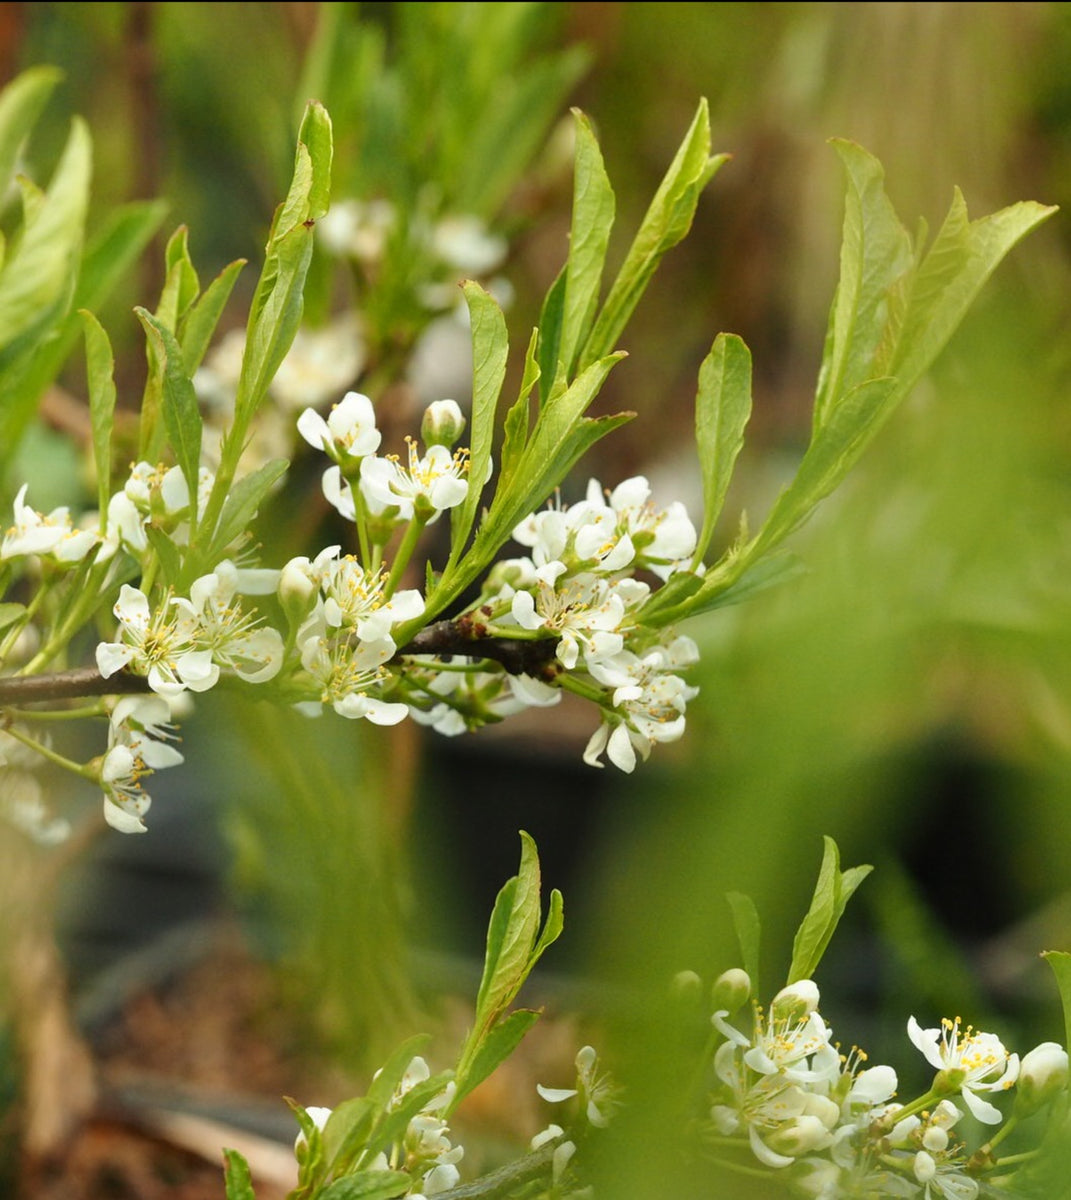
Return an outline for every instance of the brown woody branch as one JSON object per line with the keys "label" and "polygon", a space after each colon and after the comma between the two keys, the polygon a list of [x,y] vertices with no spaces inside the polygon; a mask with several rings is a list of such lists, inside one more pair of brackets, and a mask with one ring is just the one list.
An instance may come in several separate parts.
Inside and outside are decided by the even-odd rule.
{"label": "brown woody branch", "polygon": [[[490,659],[498,663],[510,674],[545,678],[552,670],[558,638],[547,638],[534,640],[493,637],[480,632],[481,626],[469,617],[438,621],[418,632],[413,639],[395,652],[394,659],[412,655],[457,656]],[[122,670],[106,680],[95,667],[88,666],[39,675],[0,677],[0,706],[19,705],[96,696],[149,692],[150,688],[145,677]]]}

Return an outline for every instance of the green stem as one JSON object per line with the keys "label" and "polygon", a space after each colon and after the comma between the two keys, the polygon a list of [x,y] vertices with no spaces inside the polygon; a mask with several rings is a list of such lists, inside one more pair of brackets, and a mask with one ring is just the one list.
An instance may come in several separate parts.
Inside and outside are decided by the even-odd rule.
{"label": "green stem", "polygon": [[[384,599],[390,599],[399,584],[404,571],[410,560],[425,526],[427,522],[414,514],[410,521],[397,552],[389,575],[384,587]],[[421,618],[421,624],[425,623]]]}
{"label": "green stem", "polygon": [[23,744],[54,764],[94,783],[99,783],[100,779],[99,772],[88,765],[77,763],[59,754],[48,747],[25,734],[15,726],[7,726],[4,731],[11,737]]}

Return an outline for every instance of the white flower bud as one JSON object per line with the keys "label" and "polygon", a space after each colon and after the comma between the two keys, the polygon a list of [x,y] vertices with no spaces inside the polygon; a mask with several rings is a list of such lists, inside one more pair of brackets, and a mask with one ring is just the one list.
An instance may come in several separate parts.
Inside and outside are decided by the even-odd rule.
{"label": "white flower bud", "polygon": [[739,1010],[749,999],[751,992],[751,982],[747,972],[739,968],[730,968],[722,973],[715,981],[712,987],[712,1000],[715,1009],[723,1009],[732,1014]]}
{"label": "white flower bud", "polygon": [[775,1018],[779,1020],[800,1020],[816,1011],[819,1000],[819,990],[812,980],[804,979],[787,986],[777,993],[772,1002],[771,1009]]}
{"label": "white flower bud", "polygon": [[426,447],[440,444],[450,449],[457,442],[465,426],[465,418],[458,404],[452,399],[433,401],[426,409],[423,415],[421,427],[421,437]]}
{"label": "white flower bud", "polygon": [[1046,1042],[1039,1045],[1025,1055],[1021,1063],[1018,1079],[1016,1109],[1020,1115],[1028,1115],[1050,1101],[1067,1086],[1069,1074],[1068,1052],[1056,1042]]}
{"label": "white flower bud", "polygon": [[922,1146],[931,1153],[939,1153],[947,1149],[950,1138],[947,1130],[939,1126],[929,1126],[922,1136]]}
{"label": "white flower bud", "polygon": [[926,1150],[921,1150],[914,1156],[913,1169],[916,1179],[921,1183],[928,1183],[936,1176],[937,1166],[935,1159]]}
{"label": "white flower bud", "polygon": [[765,1139],[768,1146],[776,1152],[794,1158],[830,1145],[832,1138],[826,1126],[817,1115],[803,1114],[782,1124],[770,1135]]}

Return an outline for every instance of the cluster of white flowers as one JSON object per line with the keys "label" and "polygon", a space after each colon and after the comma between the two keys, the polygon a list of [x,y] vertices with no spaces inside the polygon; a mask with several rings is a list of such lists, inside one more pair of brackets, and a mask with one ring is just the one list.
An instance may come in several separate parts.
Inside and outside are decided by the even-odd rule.
{"label": "cluster of white flowers", "polygon": [[[583,757],[597,767],[603,757],[627,772],[656,745],[681,738],[687,702],[696,694],[682,674],[699,656],[692,640],[644,625],[641,611],[654,585],[692,563],[697,535],[682,504],[656,509],[646,479],[633,477],[607,493],[592,479],[581,502],[566,506],[558,502],[518,523],[513,537],[529,554],[494,564],[475,603],[445,621],[457,634],[443,642],[410,644],[425,623],[426,596],[415,587],[400,588],[422,530],[466,501],[471,486],[469,450],[453,448],[466,425],[454,400],[434,401],[423,414],[420,443],[409,437],[406,457],[380,453],[382,438],[369,397],[350,391],[326,416],[309,406],[296,419],[298,434],[332,461],[323,473],[322,492],[340,514],[355,525],[355,555],[336,545],[288,561],[281,570],[255,569],[225,558],[178,593],[159,582],[161,541],[184,551],[212,494],[216,476],[202,465],[195,497],[181,469],[137,461],[101,516],[91,513],[76,527],[65,507],[43,515],[29,506],[25,486],[15,498],[14,523],[0,543],[0,560],[24,560],[27,569],[66,579],[88,617],[99,600],[111,601],[117,631],[95,647],[96,668],[105,681],[130,673],[144,678],[154,697],[122,701],[111,710],[108,750],[93,768],[105,794],[105,816],[116,829],[142,831],[150,799],[143,783],[152,772],[182,761],[169,736],[175,702],[214,687],[222,678],[275,686],[275,698],[313,716],[327,704],[342,716],[390,726],[408,715],[448,736],[474,729],[527,708],[554,705],[568,689],[596,704],[602,716]],[[24,640],[36,627],[25,621],[16,631]],[[241,532],[229,552],[242,559]],[[512,647],[512,657],[496,655],[495,644]],[[0,653],[13,653],[15,632]],[[274,597],[258,608],[252,596]]]}
{"label": "cluster of white flowers", "polygon": [[[937,1072],[930,1090],[908,1104],[895,1100],[899,1079],[891,1066],[865,1067],[866,1055],[857,1049],[844,1056],[832,1039],[832,1029],[818,1012],[819,990],[812,980],[802,980],[779,991],[767,1011],[754,1004],[746,1031],[730,1022],[730,1009],[720,1007],[711,1020],[722,1039],[712,1058],[715,1083],[703,1136],[712,1154],[724,1158],[734,1147],[745,1148],[753,1160],[784,1175],[784,1183],[798,1194],[824,1200],[846,1200],[853,1197],[914,1197],[923,1200],[971,1200],[980,1194],[980,1177],[1000,1166],[993,1148],[1021,1117],[1032,1114],[1067,1085],[1068,1053],[1056,1043],[1043,1043],[1020,1061],[995,1035],[963,1026],[958,1018],[924,1030],[912,1016],[907,1025],[908,1038]],[[1001,1132],[989,1136],[985,1152],[970,1151],[952,1132],[967,1113],[993,1131],[1007,1116],[991,1101],[1019,1083],[1014,1111]],[[746,973],[734,969],[715,984],[715,995],[742,1004],[751,987]]]}
{"label": "cluster of white flowers", "polygon": [[[404,1129],[389,1148],[368,1157],[358,1156],[353,1168],[365,1172],[404,1170],[418,1181],[418,1190],[407,1192],[408,1200],[420,1200],[450,1190],[458,1183],[460,1175],[456,1165],[464,1155],[464,1146],[453,1144],[448,1123],[442,1114],[453,1099],[456,1088],[452,1079],[434,1093],[408,1121]],[[408,1094],[431,1077],[428,1065],[422,1057],[416,1055],[409,1063],[387,1106],[387,1113],[397,1111]],[[334,1111],[327,1107],[311,1106],[303,1110],[316,1129],[322,1132]],[[307,1140],[303,1133],[297,1137],[296,1149],[300,1161],[306,1152]]]}
{"label": "cluster of white flowers", "polygon": [[[380,567],[372,573],[352,558],[336,559],[333,547],[313,560],[295,559],[283,569],[281,593],[285,607],[306,603],[298,636],[303,664],[322,686],[322,699],[346,716],[369,716],[385,724],[406,715],[401,705],[368,698],[369,692],[393,687],[415,719],[451,736],[529,707],[556,704],[567,671],[574,687],[599,702],[604,717],[585,751],[585,761],[599,767],[602,753],[627,772],[658,743],[676,740],[684,731],[686,703],[696,694],[679,673],[698,660],[694,641],[677,635],[663,642],[637,618],[652,589],[633,573],[640,569],[661,580],[690,563],[697,534],[681,503],[660,511],[651,502],[648,481],[636,476],[607,493],[592,479],[582,501],[532,514],[518,525],[513,535],[531,554],[497,563],[477,603],[468,611],[484,636],[524,641],[555,640],[554,664],[540,675],[492,670],[474,655],[467,663],[412,655],[404,672],[388,677],[382,666],[399,650],[390,636],[392,625],[420,616],[424,603],[416,590],[388,594]],[[375,557],[403,523],[429,524],[465,500],[469,488],[467,451],[450,451],[465,422],[453,400],[431,404],[422,424],[425,453],[410,439],[407,462],[377,454],[381,440],[370,399],[351,392],[325,418],[310,407],[297,420],[303,438],[334,460],[323,476],[323,493],[343,517],[368,527]]]}

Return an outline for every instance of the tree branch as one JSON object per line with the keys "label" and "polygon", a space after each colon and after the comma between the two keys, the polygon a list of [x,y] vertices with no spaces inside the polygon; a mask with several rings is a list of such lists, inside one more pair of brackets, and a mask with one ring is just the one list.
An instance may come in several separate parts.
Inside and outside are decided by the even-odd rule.
{"label": "tree branch", "polygon": [[123,671],[105,679],[95,667],[82,667],[60,672],[38,675],[0,677],[0,705],[20,704],[102,695],[142,693],[150,690],[147,678]]}
{"label": "tree branch", "polygon": [[526,639],[494,637],[481,633],[482,625],[467,615],[456,619],[438,621],[419,631],[411,641],[397,651],[394,658],[412,655],[458,655],[469,657],[491,659],[501,664],[508,673],[515,675],[524,674],[538,678],[545,676],[554,660],[559,638]]}
{"label": "tree branch", "polygon": [[[550,673],[558,643],[558,638],[527,639],[494,637],[481,632],[482,626],[469,615],[452,620],[440,620],[420,630],[407,644],[396,651],[392,661],[410,655],[460,656],[490,659],[498,663],[510,674],[545,678]],[[147,678],[123,670],[105,680],[95,667],[86,666],[48,674],[0,677],[0,706],[29,704],[94,696],[144,693],[150,690]]]}

